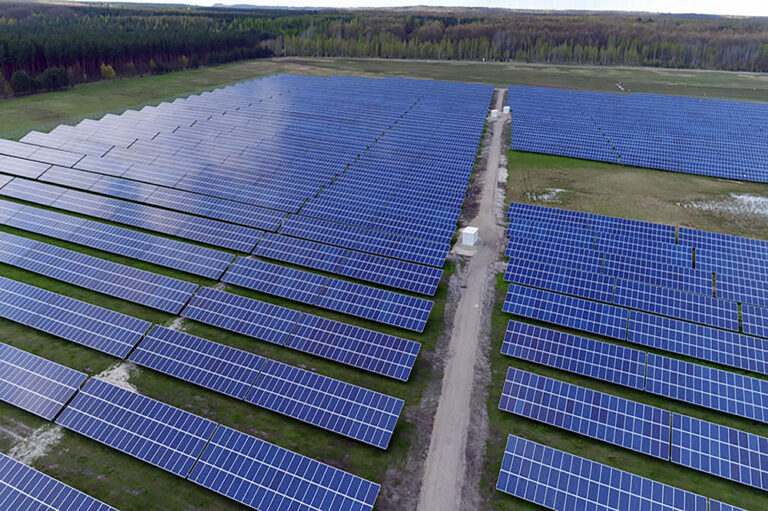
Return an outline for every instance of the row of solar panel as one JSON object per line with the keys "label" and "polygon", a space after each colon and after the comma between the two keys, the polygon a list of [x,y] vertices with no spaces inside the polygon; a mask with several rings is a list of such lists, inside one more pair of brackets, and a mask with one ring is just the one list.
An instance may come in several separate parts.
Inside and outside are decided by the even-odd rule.
{"label": "row of solar panel", "polygon": [[[401,400],[209,341],[156,326],[144,336],[149,323],[4,278],[0,283],[0,316],[124,359],[131,352],[130,360],[143,365],[345,436],[383,448],[387,447],[403,405]],[[59,410],[50,410],[51,417]],[[44,400],[43,405],[52,406]]]}
{"label": "row of solar panel", "polygon": [[560,511],[587,509],[622,510],[635,509],[650,509],[668,511],[742,511],[736,507],[596,462],[583,458],[510,434],[507,441],[496,488],[500,491],[553,510]]}
{"label": "row of solar panel", "polygon": [[397,293],[277,265],[254,259],[239,257],[222,278],[223,282],[331,310],[418,332],[423,332],[434,302]]}
{"label": "row of solar panel", "polygon": [[654,394],[756,421],[768,423],[768,380],[761,379],[608,343],[510,320],[502,347],[502,353],[517,358],[648,392]]}
{"label": "row of solar panel", "polygon": [[[718,102],[718,111],[708,108],[714,104],[712,100],[643,94],[622,95],[519,86],[510,86],[508,93],[508,102],[512,112],[511,148],[553,154],[561,154],[668,170],[763,182],[768,181],[768,170],[759,135],[764,129],[764,120],[752,119],[749,129],[745,126],[743,102]],[[708,151],[707,158],[697,158],[701,153],[697,149],[718,146]],[[650,134],[669,143],[650,143]],[[685,152],[681,158],[674,158],[671,149]]]}
{"label": "row of solar panel", "polygon": [[[675,240],[675,227],[574,212],[565,216],[563,210],[514,203],[507,214],[511,221],[507,230],[510,240],[506,254],[514,258],[516,266],[524,267],[531,262],[542,263],[542,255],[546,256],[546,264],[614,276],[619,279],[636,281],[651,285],[713,296],[729,301],[768,307],[768,270],[761,262],[768,254],[767,244],[763,241],[679,228],[679,240]],[[610,225],[610,231],[602,231],[603,225]]]}
{"label": "row of solar panel", "polygon": [[403,381],[408,380],[420,348],[420,343],[362,328],[211,288],[202,288],[182,311],[181,316],[203,323],[324,358]]}
{"label": "row of solar panel", "polygon": [[[157,236],[7,201],[0,201],[0,223],[12,227],[174,269],[209,278],[219,279],[235,257],[231,254]],[[257,255],[392,287],[434,296],[442,274],[442,270],[307,241],[267,232],[253,252]]]}
{"label": "row of solar panel", "polygon": [[504,277],[506,281],[555,292],[612,304],[620,306],[734,331],[739,332],[739,308],[737,302],[660,286],[654,286],[631,280],[626,280],[582,270],[566,269],[552,265],[534,262],[523,262],[516,258],[508,267]]}
{"label": "row of solar panel", "polygon": [[764,490],[768,490],[768,438],[647,405],[601,392],[509,367],[499,405],[501,410],[591,438],[678,464]]}
{"label": "row of solar panel", "polygon": [[[5,401],[51,419],[58,414],[57,424],[259,510],[293,510],[298,505],[327,510],[372,509],[379,490],[378,485],[203,418],[92,377],[81,387],[86,375],[0,343],[0,397]],[[0,495],[3,504],[25,502],[34,496],[39,497],[52,509],[110,509],[85,495],[18,465],[3,456],[0,465],[15,472],[0,471],[0,480],[9,479]],[[50,487],[32,487],[18,476],[34,477],[36,482],[45,482],[59,490],[53,494]],[[28,509],[24,507],[8,507],[8,509]],[[231,485],[233,477],[239,482]]]}

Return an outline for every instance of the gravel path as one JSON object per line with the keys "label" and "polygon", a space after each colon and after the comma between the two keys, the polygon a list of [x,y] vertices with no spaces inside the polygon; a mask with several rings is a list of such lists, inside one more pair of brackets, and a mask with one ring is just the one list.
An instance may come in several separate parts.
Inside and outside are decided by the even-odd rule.
{"label": "gravel path", "polygon": [[[503,230],[497,227],[496,210],[497,176],[502,150],[506,145],[502,139],[505,116],[500,115],[498,119],[490,121],[488,126],[492,133],[487,155],[484,182],[478,212],[470,224],[478,228],[481,241],[468,265],[467,285],[460,298],[453,320],[452,332],[449,340],[448,357],[442,383],[441,395],[434,421],[418,507],[419,511],[440,511],[459,510],[462,499],[462,488],[465,476],[467,435],[470,421],[475,364],[480,337],[484,291],[487,285],[488,268],[499,258]],[[504,89],[497,89],[494,108],[503,109]]]}

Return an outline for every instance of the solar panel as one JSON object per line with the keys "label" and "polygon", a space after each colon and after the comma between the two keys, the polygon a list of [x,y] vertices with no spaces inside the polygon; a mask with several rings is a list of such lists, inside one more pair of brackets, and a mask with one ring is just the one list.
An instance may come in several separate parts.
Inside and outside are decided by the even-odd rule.
{"label": "solar panel", "polygon": [[754,335],[765,338],[768,338],[768,308],[758,307],[746,304],[743,304],[741,308],[743,331],[748,334]]}
{"label": "solar panel", "polygon": [[94,291],[175,314],[179,312],[199,286],[194,284],[162,275],[127,266],[41,242],[34,241],[0,231],[0,261],[30,271]]}
{"label": "solar panel", "polygon": [[509,321],[501,350],[502,354],[543,365],[641,390],[644,389],[646,353],[641,351],[524,323]]}
{"label": "solar panel", "polygon": [[304,313],[286,341],[285,346],[294,349],[332,360],[348,365],[403,381],[407,381],[415,363],[421,344],[416,342]]}
{"label": "solar panel", "polygon": [[547,508],[559,511],[588,509],[605,510],[653,509],[660,511],[707,511],[707,501],[705,497],[558,450],[509,434],[496,488],[500,491]]}
{"label": "solar panel", "polygon": [[763,380],[649,353],[647,365],[646,391],[651,393],[686,402],[711,409],[761,422],[768,423],[768,380]]}
{"label": "solar panel", "polygon": [[641,312],[632,310],[630,314],[629,327],[627,341],[669,352],[723,365],[768,375],[768,341],[754,337]]}
{"label": "solar panel", "polygon": [[14,176],[19,176],[34,179],[38,178],[41,174],[51,167],[50,164],[12,157],[13,156],[0,156],[0,172]]}
{"label": "solar panel", "polygon": [[669,456],[671,413],[661,409],[513,368],[509,368],[506,377],[499,405],[499,409],[521,416],[628,449],[666,460]]}
{"label": "solar panel", "polygon": [[598,334],[617,339],[625,339],[627,326],[628,310],[623,308],[527,287],[511,284],[502,309],[508,313],[532,319],[543,321],[570,328]]}
{"label": "solar panel", "polygon": [[53,419],[80,387],[88,375],[28,353],[6,344],[0,343],[0,400],[49,420]]}
{"label": "solar panel", "polygon": [[417,332],[423,332],[434,303],[427,300],[337,279],[329,278],[325,284],[321,293],[314,305],[324,308]]}
{"label": "solar panel", "polygon": [[210,278],[219,278],[235,257],[231,254],[195,245],[71,216],[64,214],[0,200],[0,222],[8,226],[108,252]]}
{"label": "solar panel", "polygon": [[115,509],[49,476],[0,453],[0,508],[10,510],[88,511],[116,511]]}
{"label": "solar panel", "polygon": [[672,433],[671,462],[733,481],[768,491],[768,438],[676,413],[672,417]]}
{"label": "solar panel", "polygon": [[150,326],[148,322],[19,282],[0,277],[0,316],[67,340],[75,342],[123,359],[139,341]]}
{"label": "solar panel", "polygon": [[746,511],[741,508],[738,508],[729,504],[724,503],[717,501],[713,499],[710,499],[709,511]]}
{"label": "solar panel", "polygon": [[197,321],[229,330],[265,341],[282,345],[301,315],[300,312],[282,307],[210,288],[202,287],[182,311],[181,316]]}
{"label": "solar panel", "polygon": [[268,232],[264,236],[253,251],[255,255],[362,280],[426,295],[434,295],[443,273],[442,269],[435,268],[324,244]]}
{"label": "solar panel", "polygon": [[523,262],[511,261],[506,270],[504,280],[526,286],[539,288],[563,294],[576,296],[592,300],[609,303],[613,301],[614,289],[616,278],[593,272],[591,268],[586,271],[583,270],[527,261]]}
{"label": "solar panel", "polygon": [[238,257],[223,276],[222,281],[227,283],[311,305],[315,303],[328,277],[286,267],[254,259]]}
{"label": "solar panel", "polygon": [[224,282],[358,317],[419,332],[423,331],[433,304],[430,301],[355,283],[340,280],[253,259],[238,258],[222,278]]}
{"label": "solar panel", "polygon": [[735,331],[739,331],[738,312],[738,306],[736,302],[723,300],[709,296],[690,293],[672,289],[646,285],[642,283],[618,280],[616,287],[614,303],[623,306],[694,322]]}
{"label": "solar panel", "polygon": [[254,388],[247,397],[246,401],[331,431],[383,449],[387,448],[404,403],[402,400],[272,360],[267,360],[254,384]]}
{"label": "solar panel", "polygon": [[265,362],[263,357],[204,339],[156,325],[152,328],[129,358],[132,362],[196,384],[238,399],[244,399],[251,388]]}
{"label": "solar panel", "polygon": [[216,423],[98,379],[92,377],[58,418],[57,424],[122,452],[182,477],[187,476],[216,429]]}
{"label": "solar panel", "polygon": [[218,427],[211,441],[189,475],[189,480],[248,506],[261,511],[291,509],[304,510],[314,509],[324,511],[348,510],[372,511],[380,488],[379,485],[229,428],[222,425]]}
{"label": "solar panel", "polygon": [[154,207],[92,194],[43,183],[15,178],[12,182],[0,189],[0,195],[12,197],[63,210],[178,237],[242,252],[250,252],[264,232],[259,230]]}

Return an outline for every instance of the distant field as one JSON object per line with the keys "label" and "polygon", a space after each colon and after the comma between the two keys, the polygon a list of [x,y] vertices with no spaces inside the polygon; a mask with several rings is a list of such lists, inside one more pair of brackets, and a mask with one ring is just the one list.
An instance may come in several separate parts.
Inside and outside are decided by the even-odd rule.
{"label": "distant field", "polygon": [[75,123],[84,118],[98,118],[109,112],[118,113],[128,108],[138,108],[243,80],[274,73],[289,73],[315,75],[341,74],[374,77],[391,76],[488,83],[500,86],[519,84],[618,92],[617,81],[632,91],[762,101],[768,98],[768,76],[763,74],[643,68],[552,66],[472,62],[365,59],[282,58],[248,61],[162,75],[87,84],[65,91],[0,101],[0,138],[19,138],[32,129],[47,131],[62,123]]}

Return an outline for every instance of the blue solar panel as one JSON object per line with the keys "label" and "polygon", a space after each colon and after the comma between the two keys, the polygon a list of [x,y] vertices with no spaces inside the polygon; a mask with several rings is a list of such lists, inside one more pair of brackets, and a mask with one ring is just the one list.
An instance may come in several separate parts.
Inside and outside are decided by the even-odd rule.
{"label": "blue solar panel", "polygon": [[532,319],[543,321],[570,328],[598,334],[617,339],[626,339],[626,333],[628,313],[627,309],[527,287],[511,284],[503,306],[505,312]]}
{"label": "blue solar panel", "polygon": [[680,414],[673,414],[672,429],[671,461],[693,469],[768,491],[768,438]]}
{"label": "blue solar panel", "polygon": [[311,305],[315,303],[328,277],[286,267],[254,259],[238,257],[222,278],[222,281],[227,283]]}
{"label": "blue solar panel", "polygon": [[0,222],[19,229],[112,253],[210,278],[219,278],[234,258],[231,254],[195,245],[71,216],[64,214],[0,200]]}
{"label": "blue solar panel", "polygon": [[743,329],[745,333],[761,337],[768,338],[768,308],[763,308],[745,304],[741,307]]}
{"label": "blue solar panel", "polygon": [[498,408],[505,411],[628,449],[666,460],[669,456],[671,413],[661,409],[513,368],[509,368]]}
{"label": "blue solar panel", "polygon": [[324,308],[417,332],[423,332],[434,303],[427,300],[337,279],[329,278],[314,306]]}
{"label": "blue solar panel", "polygon": [[244,297],[211,288],[204,287],[196,294],[182,312],[184,317],[273,343],[282,345],[301,315],[300,312],[257,300]]}
{"label": "blue solar panel", "polygon": [[402,400],[272,360],[267,360],[246,400],[251,403],[298,419],[311,424],[383,449],[387,448],[404,403]]}
{"label": "blue solar panel", "polygon": [[746,511],[741,508],[738,508],[732,505],[720,502],[713,499],[710,499],[709,511]]}
{"label": "blue solar panel", "polygon": [[416,342],[308,314],[304,314],[286,341],[284,346],[403,381],[407,381],[415,363],[421,344]]}
{"label": "blue solar panel", "polygon": [[254,255],[265,257],[289,263],[333,273],[337,271],[348,251],[342,248],[272,233],[265,233],[253,251]]}
{"label": "blue solar panel", "polygon": [[335,511],[372,511],[380,488],[379,485],[221,425],[189,475],[189,480],[255,509],[260,510]]}
{"label": "blue solar panel", "polygon": [[512,85],[508,92],[508,102],[512,112],[511,145],[513,149],[679,172],[761,182],[768,182],[768,156],[762,151],[767,109],[763,104],[639,93],[625,94],[591,92]]}
{"label": "blue solar panel", "polygon": [[646,391],[651,393],[686,402],[711,409],[761,422],[768,423],[768,381],[657,355],[648,354],[646,385]]}
{"label": "blue solar panel", "polygon": [[739,331],[738,312],[738,306],[736,302],[718,299],[711,296],[695,294],[667,288],[651,286],[637,282],[624,281],[618,280],[616,287],[614,303],[623,306],[694,322],[735,331]]}
{"label": "blue solar panel", "polygon": [[32,511],[116,511],[115,509],[49,476],[0,453],[0,508],[5,510]]}
{"label": "blue solar panel", "polygon": [[162,327],[155,326],[130,357],[133,362],[225,394],[314,425],[386,449],[403,405],[401,400],[301,369],[277,362],[211,341]]}
{"label": "blue solar panel", "polygon": [[159,326],[154,326],[131,355],[129,359],[136,364],[156,370],[239,399],[244,399],[251,388],[265,362],[263,357],[201,338]]}
{"label": "blue solar panel", "polygon": [[88,193],[47,184],[15,178],[12,182],[0,189],[0,195],[21,199],[31,202],[114,222],[242,252],[251,252],[264,231],[195,216]]}
{"label": "blue solar panel", "polygon": [[752,277],[744,277],[720,272],[716,272],[716,291],[719,298],[741,302],[759,306],[768,307],[768,278],[759,279]]}
{"label": "blue solar panel", "polygon": [[58,418],[57,423],[66,428],[182,477],[187,476],[216,429],[216,423],[92,377]]}
{"label": "blue solar panel", "polygon": [[116,263],[88,255],[6,233],[0,231],[0,261],[21,268],[94,291],[175,314],[179,312],[199,286],[191,283]]}
{"label": "blue solar panel", "polygon": [[616,278],[599,274],[589,270],[583,270],[527,261],[522,263],[514,261],[509,264],[505,273],[505,281],[526,286],[539,288],[563,294],[576,296],[597,301],[611,303],[613,299],[614,286]]}
{"label": "blue solar panel", "polygon": [[52,420],[81,386],[87,375],[37,356],[30,354],[0,342],[0,400],[25,410],[48,420]]}
{"label": "blue solar panel", "polygon": [[224,282],[293,300],[394,326],[419,332],[423,331],[430,312],[434,303],[430,301],[355,283],[340,280],[253,259],[238,258],[235,263],[222,278]]}
{"label": "blue solar panel", "polygon": [[36,329],[124,359],[150,327],[149,322],[115,312],[32,286],[0,277],[0,316]]}
{"label": "blue solar panel", "polygon": [[646,353],[645,352],[524,323],[509,321],[501,351],[505,355],[601,380],[641,390],[644,389]]}
{"label": "blue solar panel", "polygon": [[357,251],[349,250],[343,262],[336,272],[341,275],[361,280],[430,296],[434,296],[443,274],[442,269],[384,257]]}
{"label": "blue solar panel", "polygon": [[503,492],[556,511],[581,510],[640,510],[651,509],[661,511],[707,511],[707,501],[705,497],[561,451],[509,434],[496,488]]}
{"label": "blue solar panel", "polygon": [[768,374],[768,341],[754,337],[641,312],[632,310],[630,314],[629,327],[627,341],[694,358],[763,374]]}

